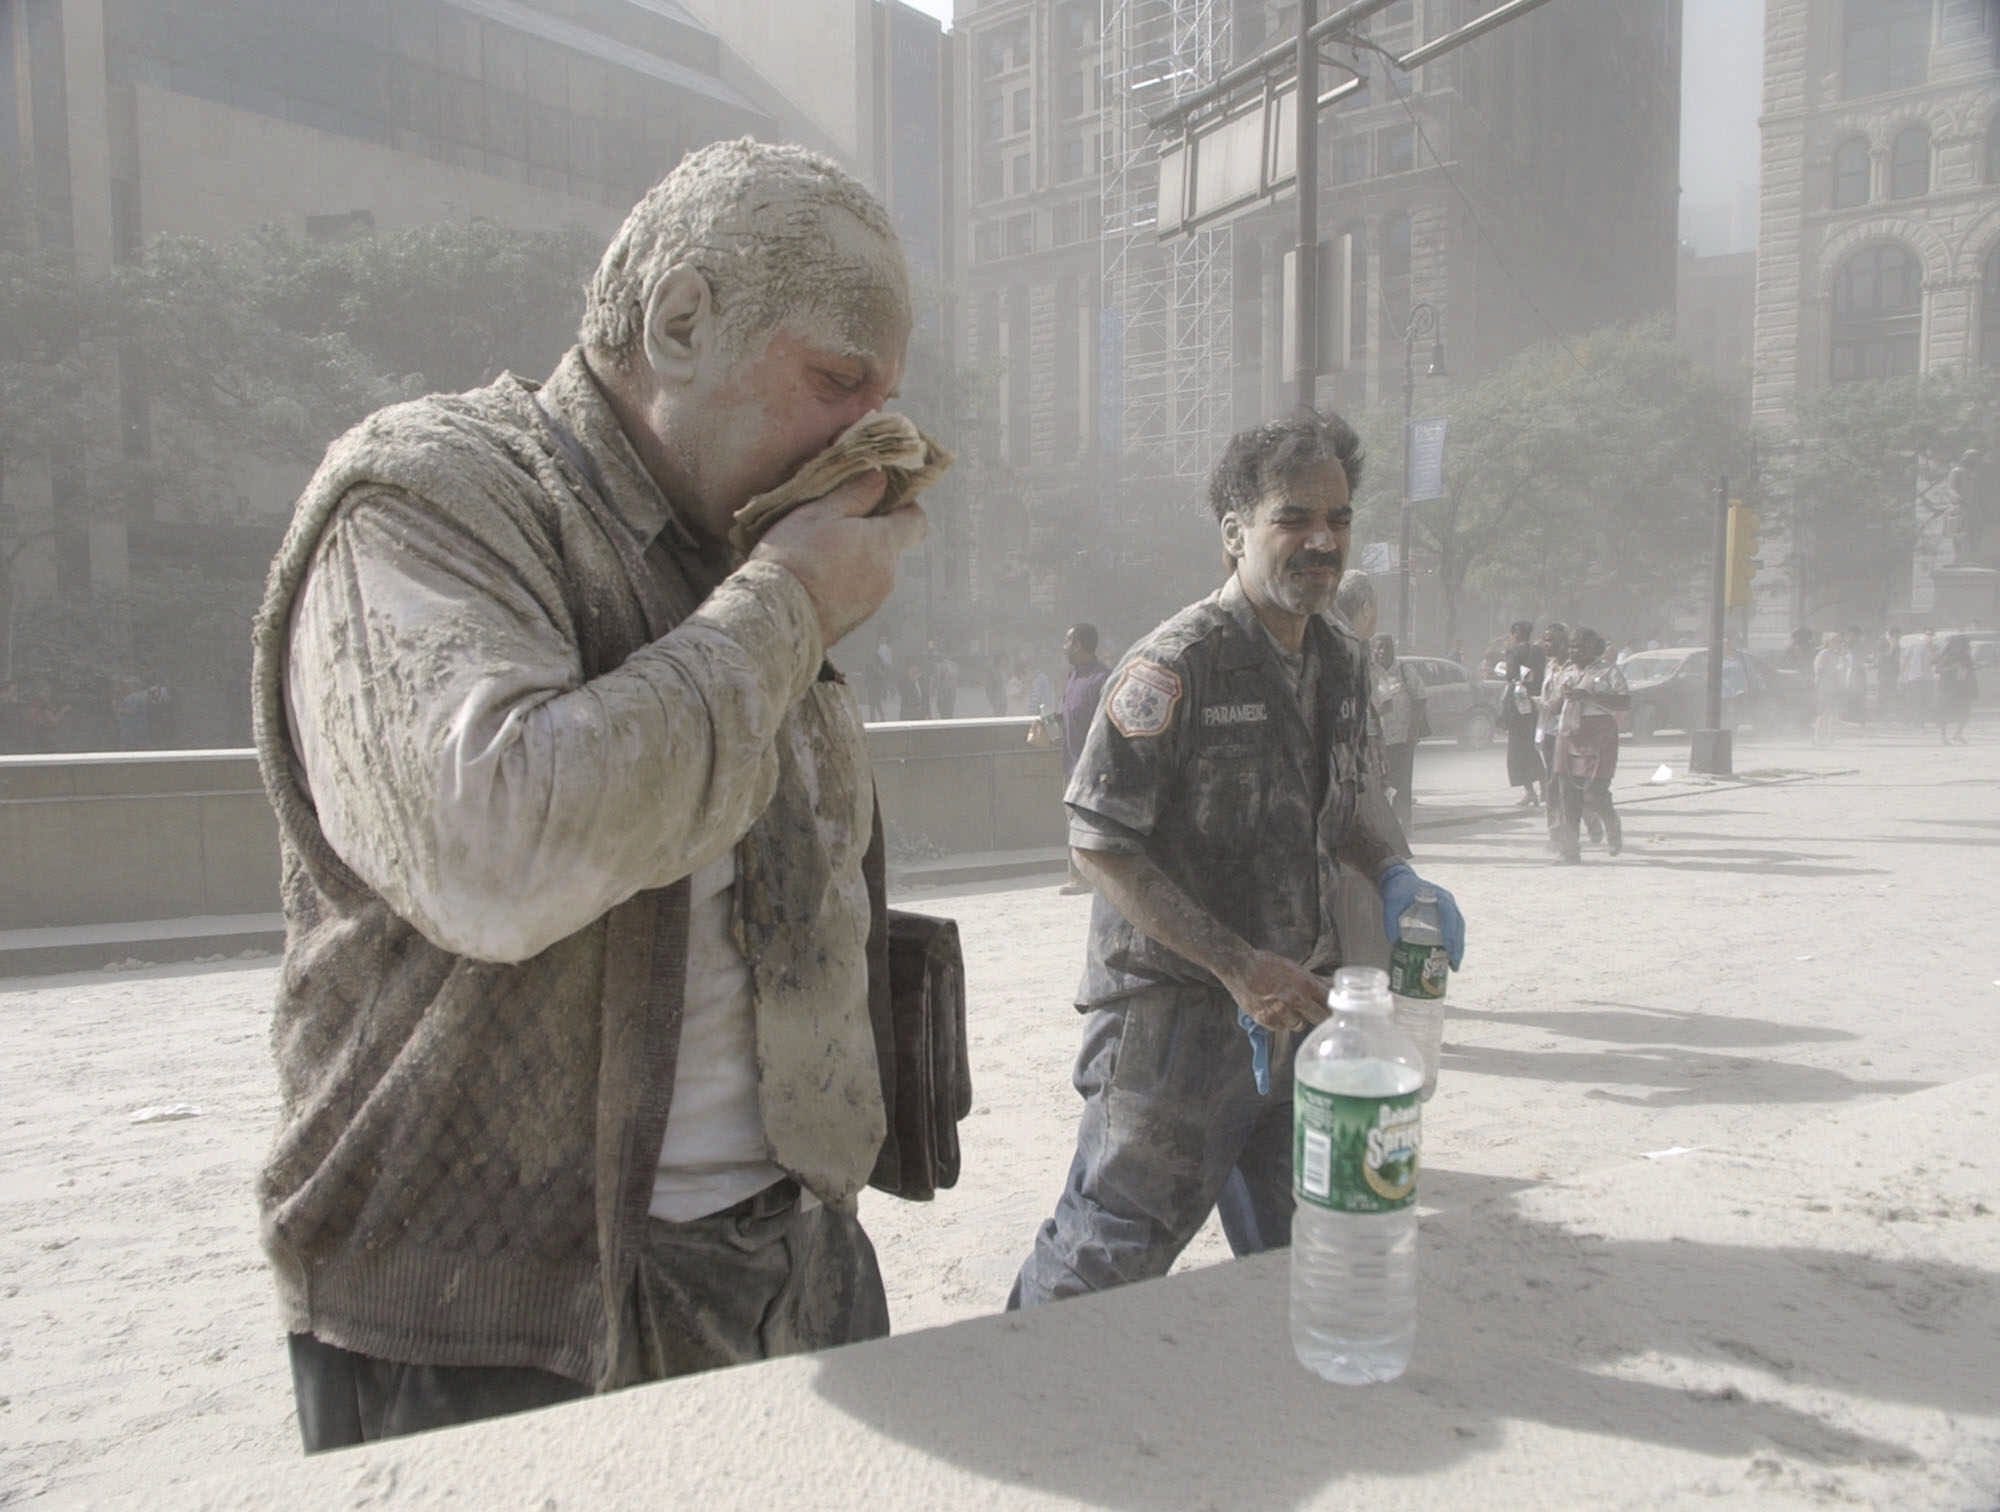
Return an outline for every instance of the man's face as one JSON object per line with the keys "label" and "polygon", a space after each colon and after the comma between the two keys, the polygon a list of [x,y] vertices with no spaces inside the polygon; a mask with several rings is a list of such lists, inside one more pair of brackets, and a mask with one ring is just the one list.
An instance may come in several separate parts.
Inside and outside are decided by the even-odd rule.
{"label": "man's face", "polygon": [[1067,663],[1073,667],[1081,667],[1090,660],[1092,653],[1083,647],[1075,631],[1071,629],[1065,636],[1062,649]]}
{"label": "man's face", "polygon": [[800,310],[766,333],[752,337],[740,353],[717,352],[705,359],[673,415],[669,445],[688,497],[677,501],[696,513],[696,523],[711,536],[723,536],[734,516],[750,499],[779,485],[855,423],[894,399],[903,375],[911,322],[906,291],[896,277],[878,287],[834,291],[827,307]]}
{"label": "man's face", "polygon": [[1246,519],[1233,511],[1224,524],[1225,546],[1237,560],[1237,575],[1253,604],[1302,617],[1326,611],[1332,604],[1349,546],[1353,516],[1345,473],[1337,462],[1320,463],[1271,488]]}

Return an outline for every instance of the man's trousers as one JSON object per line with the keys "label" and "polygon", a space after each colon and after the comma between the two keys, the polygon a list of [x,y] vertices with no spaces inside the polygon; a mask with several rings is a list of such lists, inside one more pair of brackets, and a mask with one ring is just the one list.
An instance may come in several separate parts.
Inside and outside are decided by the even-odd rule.
{"label": "man's trousers", "polygon": [[1232,1000],[1218,988],[1159,987],[1089,1014],[1073,1080],[1084,1104],[1075,1154],[1053,1217],[1043,1224],[1008,1299],[1010,1310],[1164,1275],[1219,1203],[1225,1235],[1238,1255],[1289,1245],[1292,1213],[1292,1064],[1296,1035],[1273,1035],[1270,1095],[1260,1097],[1254,1085],[1249,1044]]}
{"label": "man's trousers", "polygon": [[[634,1375],[647,1381],[886,1336],[890,1318],[873,1247],[853,1215],[820,1205],[803,1206],[797,1184],[786,1179],[715,1215],[682,1223],[651,1219],[630,1304]],[[510,1414],[591,1395],[592,1386],[546,1371],[523,1367],[446,1366],[385,1360],[344,1350],[308,1334],[292,1334],[289,1349],[302,1440],[309,1453]]]}

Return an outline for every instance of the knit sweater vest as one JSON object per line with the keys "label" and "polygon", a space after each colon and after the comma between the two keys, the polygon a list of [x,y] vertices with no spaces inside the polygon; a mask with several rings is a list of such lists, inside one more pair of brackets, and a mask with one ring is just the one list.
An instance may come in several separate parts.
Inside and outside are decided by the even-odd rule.
{"label": "knit sweater vest", "polygon": [[282,1097],[279,1132],[258,1184],[262,1229],[287,1327],[377,1357],[433,1364],[536,1367],[605,1388],[625,1383],[627,1302],[670,1099],[685,977],[687,883],[640,894],[530,960],[509,966],[455,956],[427,940],[349,870],[326,843],[289,742],[283,686],[291,608],[328,522],[353,488],[387,484],[423,501],[507,557],[547,614],[579,647],[587,677],[611,670],[657,635],[634,563],[536,419],[530,386],[508,374],[481,391],[402,404],[375,415],[333,445],[302,498],[272,571],[254,633],[253,724],[260,769],[280,824],[287,942],[272,1033]]}

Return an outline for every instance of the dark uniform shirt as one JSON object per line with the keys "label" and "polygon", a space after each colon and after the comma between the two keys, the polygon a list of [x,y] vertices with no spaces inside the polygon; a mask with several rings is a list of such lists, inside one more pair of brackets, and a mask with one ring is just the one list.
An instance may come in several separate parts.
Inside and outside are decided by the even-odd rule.
{"label": "dark uniform shirt", "polygon": [[[1301,662],[1291,670],[1233,576],[1224,588],[1166,621],[1127,653],[1106,688],[1067,791],[1071,843],[1079,849],[1146,854],[1202,908],[1257,948],[1287,957],[1317,973],[1330,972],[1343,959],[1335,919],[1336,849],[1357,840],[1370,869],[1399,850],[1399,839],[1376,834],[1361,801],[1369,770],[1365,652],[1359,640],[1324,616],[1309,617]],[[1079,1007],[1098,1007],[1160,983],[1214,984],[1212,974],[1138,931],[1100,894],[1096,896]]]}

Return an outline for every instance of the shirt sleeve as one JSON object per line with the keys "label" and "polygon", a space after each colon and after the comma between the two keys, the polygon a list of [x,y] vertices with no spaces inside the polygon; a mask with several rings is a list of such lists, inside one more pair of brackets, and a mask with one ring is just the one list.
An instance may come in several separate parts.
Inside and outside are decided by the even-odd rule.
{"label": "shirt sleeve", "polygon": [[684,622],[601,677],[585,679],[579,648],[494,549],[405,494],[372,487],[347,501],[325,532],[292,613],[285,687],[292,734],[325,837],[342,861],[428,938],[454,953],[492,961],[522,961],[586,925],[635,893],[674,882],[729,849],[768,802],[777,781],[776,735],[787,710],[807,690],[824,654],[816,615],[802,583],[774,563],[747,563]]}
{"label": "shirt sleeve", "polygon": [[1185,671],[1178,665],[1137,655],[1127,660],[1108,681],[1065,795],[1070,812],[1071,843],[1081,849],[1138,850],[1155,829],[1180,773],[1187,719]]}

